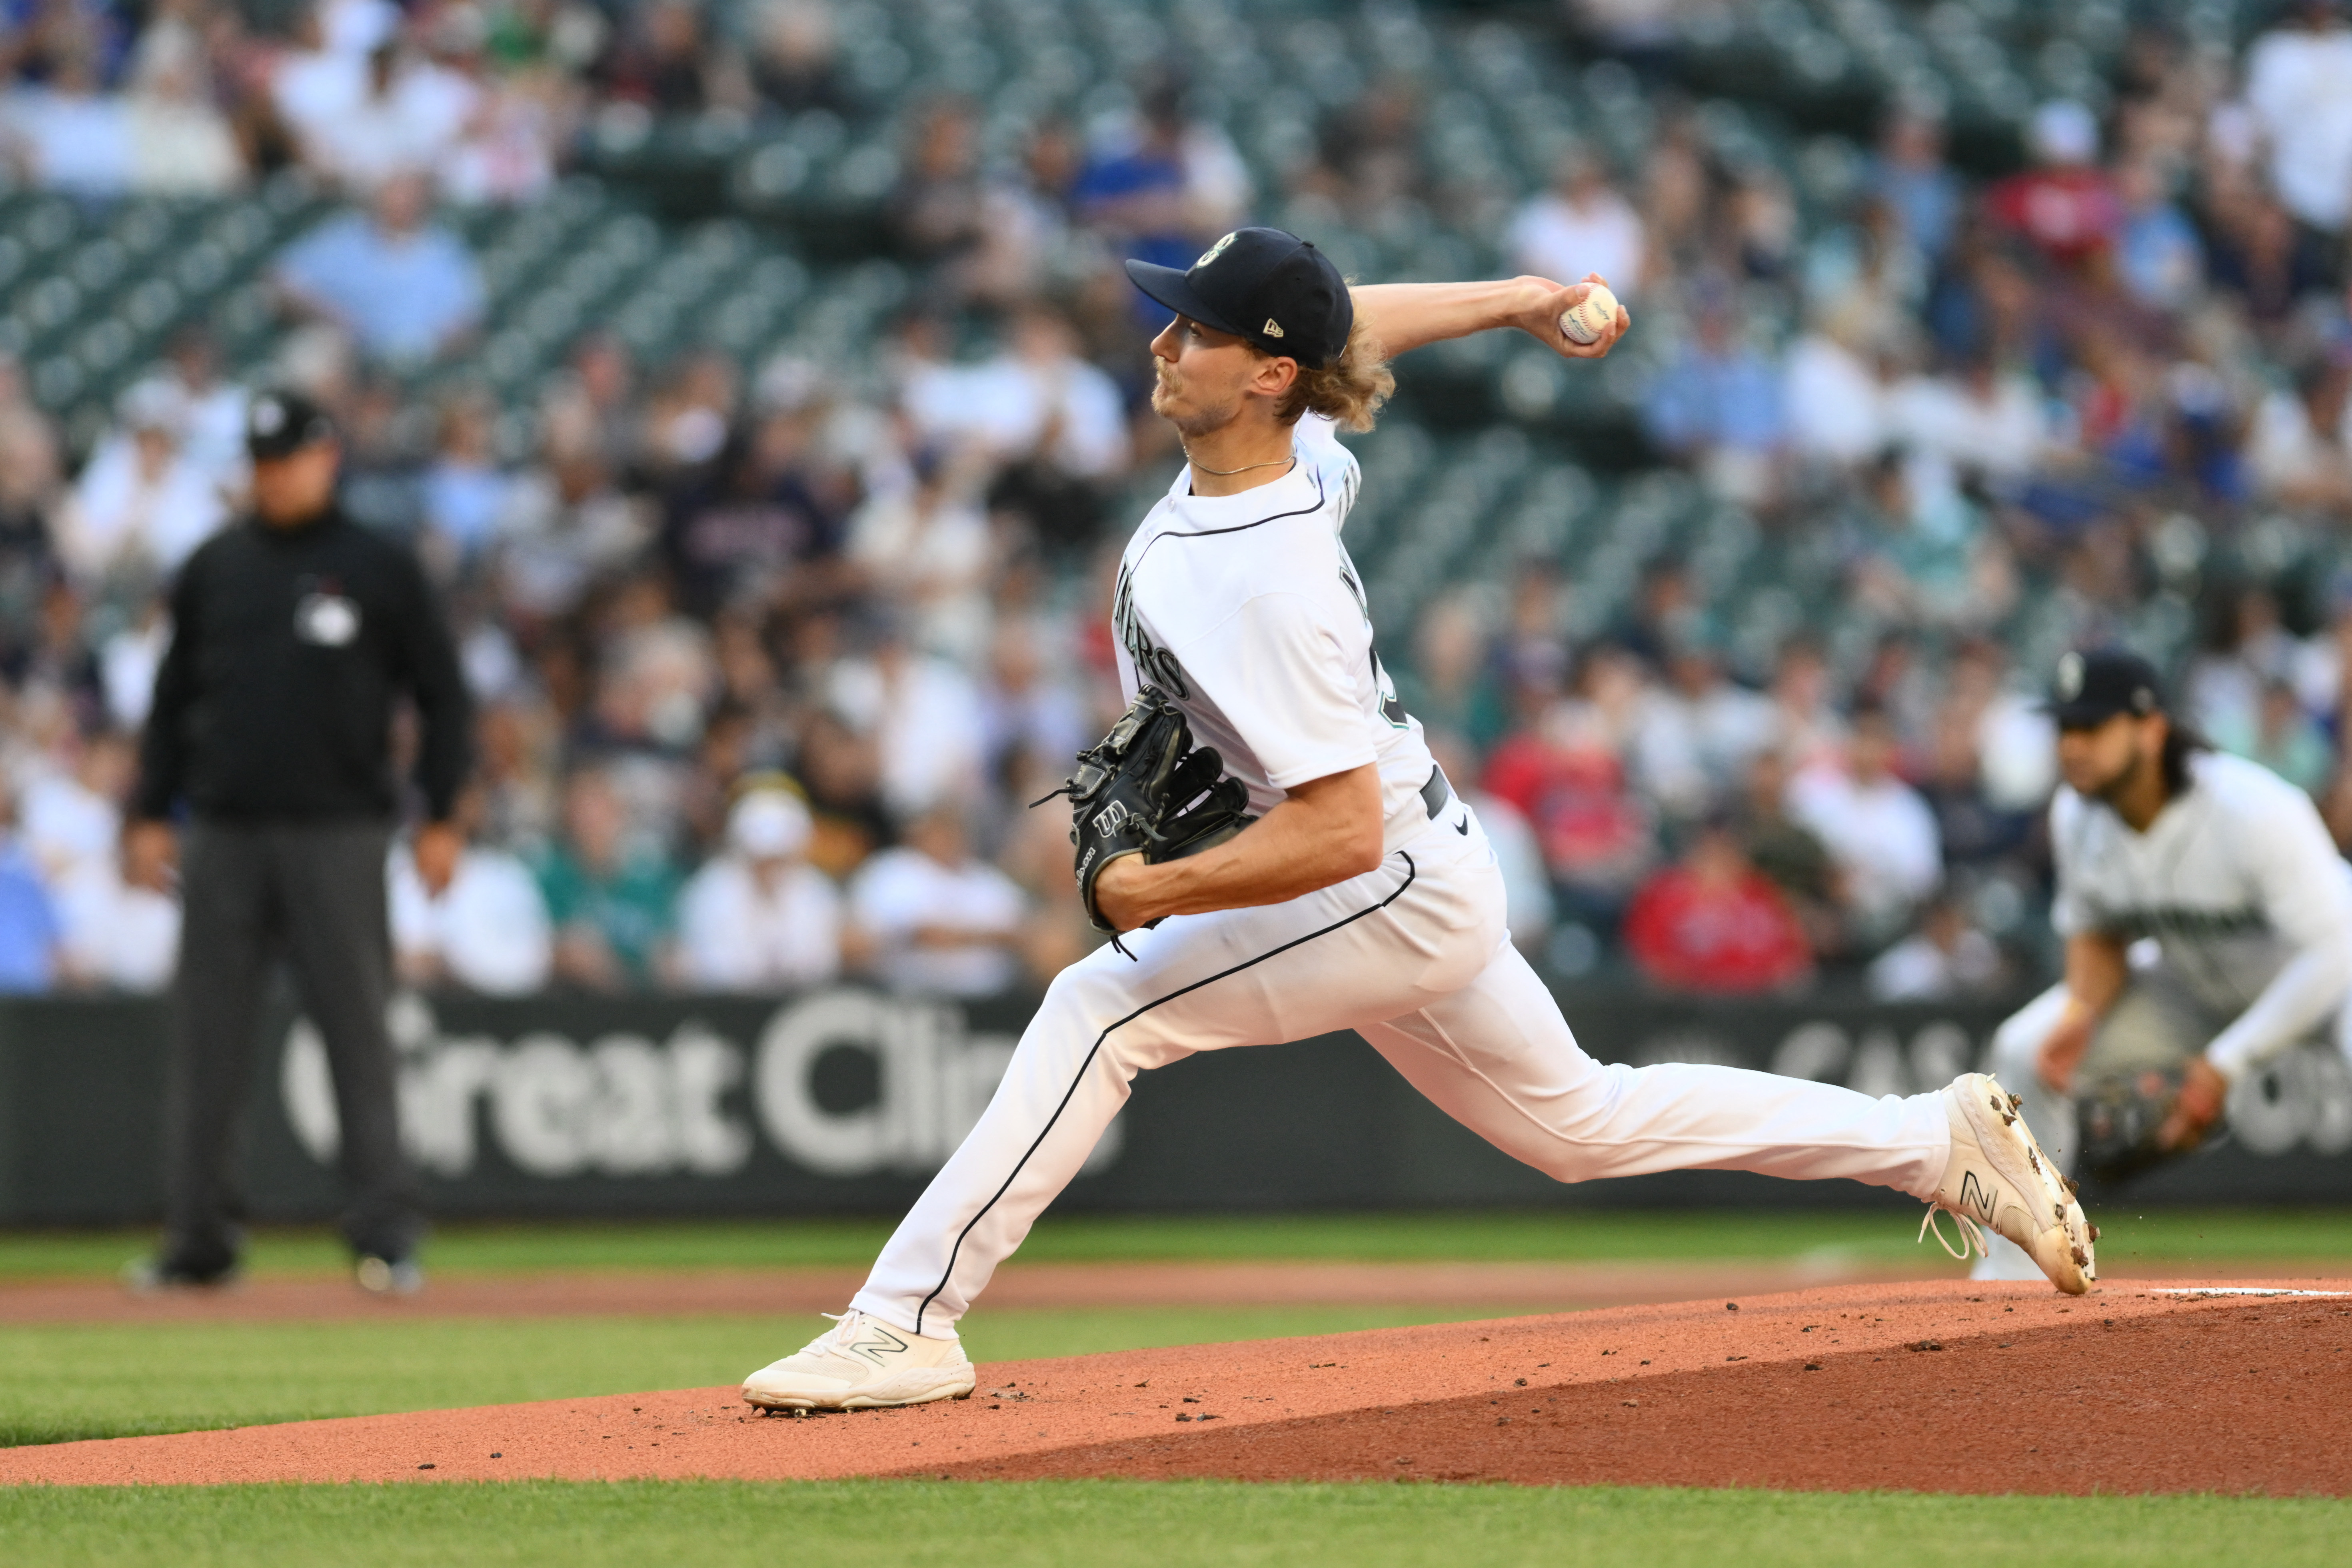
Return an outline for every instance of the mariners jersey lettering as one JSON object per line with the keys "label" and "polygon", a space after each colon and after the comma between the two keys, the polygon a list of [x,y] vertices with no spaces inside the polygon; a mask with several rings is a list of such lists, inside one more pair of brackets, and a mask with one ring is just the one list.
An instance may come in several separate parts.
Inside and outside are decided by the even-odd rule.
{"label": "mariners jersey lettering", "polygon": [[1282,479],[1228,497],[1192,496],[1188,466],[1131,538],[1119,568],[1114,611],[1122,685],[1130,701],[1142,684],[1158,684],[1185,712],[1196,744],[1216,747],[1228,772],[1248,788],[1252,812],[1263,815],[1297,784],[1376,763],[1391,848],[1426,821],[1417,796],[1433,766],[1418,723],[1405,713],[1376,651],[1365,593],[1339,535],[1361,479],[1356,459],[1335,437],[1329,421],[1309,414],[1294,435],[1297,463]]}
{"label": "mariners jersey lettering", "polygon": [[2061,936],[2098,933],[2126,940],[2156,938],[2168,964],[2202,1004],[2227,1016],[2246,1009],[2293,954],[2313,945],[2352,939],[2352,868],[2340,858],[2308,796],[2257,764],[2232,755],[2208,752],[2189,761],[2190,787],[2169,802],[2145,833],[2134,832],[2114,811],[2062,787],[2051,809],[2057,885],[2052,921]]}

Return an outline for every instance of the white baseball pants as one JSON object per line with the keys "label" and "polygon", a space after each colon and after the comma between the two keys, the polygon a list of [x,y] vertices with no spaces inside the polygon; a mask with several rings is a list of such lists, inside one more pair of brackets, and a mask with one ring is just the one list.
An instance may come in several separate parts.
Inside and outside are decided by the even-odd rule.
{"label": "white baseball pants", "polygon": [[1075,1173],[1128,1097],[1134,1075],[1199,1051],[1295,1040],[1352,1027],[1433,1103],[1509,1154],[1566,1183],[1691,1167],[1741,1170],[1800,1179],[1846,1177],[1929,1198],[1948,1163],[1949,1131],[1940,1092],[1874,1100],[1842,1087],[1711,1065],[1601,1066],[1581,1051],[1549,991],[1507,939],[1501,877],[1482,830],[1459,798],[1370,873],[1284,904],[1175,918],[1124,939],[1133,961],[1107,947],[1065,970],[1053,983],[982,1117],[893,1234],[853,1305],[907,1331],[947,1334]]}

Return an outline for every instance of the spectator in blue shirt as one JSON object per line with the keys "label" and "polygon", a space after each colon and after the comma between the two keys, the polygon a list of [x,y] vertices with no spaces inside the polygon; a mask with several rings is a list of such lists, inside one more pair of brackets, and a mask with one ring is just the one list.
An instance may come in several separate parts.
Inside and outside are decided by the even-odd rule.
{"label": "spectator in blue shirt", "polygon": [[1914,109],[1897,109],[1885,124],[1879,149],[1868,170],[1867,182],[1872,194],[1892,209],[1909,239],[1931,262],[1941,260],[1954,236],[1962,203],[1962,183],[1944,161],[1944,129],[1939,120]]}
{"label": "spectator in blue shirt", "polygon": [[462,395],[451,399],[442,409],[439,451],[422,479],[422,506],[428,536],[425,550],[429,564],[452,571],[479,558],[506,509],[514,480],[496,461],[494,432],[495,409],[478,395]]}
{"label": "spectator in blue shirt", "polygon": [[15,803],[5,784],[0,784],[0,994],[17,994],[47,991],[55,980],[60,929],[53,903],[37,868],[15,832]]}
{"label": "spectator in blue shirt", "polygon": [[2116,175],[2117,191],[2124,206],[2123,225],[2117,236],[2117,268],[2126,285],[2141,302],[2161,309],[2179,309],[2201,293],[2204,282],[2204,250],[2195,227],[2171,199],[2164,174],[2151,161],[2144,159],[2124,166]]}
{"label": "spectator in blue shirt", "polygon": [[381,185],[367,214],[350,212],[329,220],[296,241],[278,258],[272,279],[287,305],[297,313],[327,320],[349,331],[364,353],[383,360],[415,364],[438,357],[463,341],[479,322],[485,308],[485,289],[475,260],[457,236],[428,220],[429,189],[422,174],[396,175]]}
{"label": "spectator in blue shirt", "polygon": [[1643,409],[1644,428],[1660,448],[1697,468],[1718,492],[1748,504],[1761,504],[1773,490],[1775,460],[1787,434],[1780,370],[1770,358],[1741,340],[1736,315],[1720,300],[1702,305],[1692,342],[1660,372],[1651,387]]}

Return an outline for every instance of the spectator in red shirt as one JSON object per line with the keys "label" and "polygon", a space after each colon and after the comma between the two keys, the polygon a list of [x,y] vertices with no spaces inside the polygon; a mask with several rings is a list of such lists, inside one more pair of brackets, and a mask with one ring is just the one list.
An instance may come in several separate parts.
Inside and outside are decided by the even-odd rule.
{"label": "spectator in red shirt", "polygon": [[1624,765],[1590,704],[1559,704],[1537,728],[1509,734],[1494,749],[1482,782],[1487,791],[1509,803],[1529,820],[1563,908],[1575,917],[1612,925],[1627,896],[1654,859],[1654,841],[1648,805],[1631,788]]}
{"label": "spectator in red shirt", "polygon": [[1986,210],[1995,224],[2021,235],[2057,263],[2071,266],[2109,247],[2123,224],[2124,208],[2111,179],[2096,163],[2099,134],[2096,119],[2081,104],[2062,100],[2043,105],[2032,119],[2028,138],[2039,166],[1998,182],[1985,195]]}
{"label": "spectator in red shirt", "polygon": [[1634,962],[1649,981],[1670,989],[1725,994],[1749,994],[1792,988],[1811,977],[1812,959],[1803,930],[1783,896],[1750,862],[1738,839],[1723,822],[1710,821],[1702,828],[1681,860],[1653,876],[1637,892],[1627,912],[1622,935]]}

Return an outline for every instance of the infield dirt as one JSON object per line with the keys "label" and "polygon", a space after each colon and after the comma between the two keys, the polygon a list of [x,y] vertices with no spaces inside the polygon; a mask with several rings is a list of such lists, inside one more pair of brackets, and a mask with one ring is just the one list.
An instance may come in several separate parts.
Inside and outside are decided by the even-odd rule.
{"label": "infield dirt", "polygon": [[1849,1284],[1765,1296],[1397,1330],[984,1365],[975,1399],[903,1410],[792,1419],[751,1414],[726,1387],[55,1445],[0,1451],[0,1483],[158,1483],[562,1478],[1097,1477],[1442,1480],[2066,1493],[2200,1490],[2278,1494],[2352,1495],[2352,1281],[2289,1280],[2282,1289],[2340,1294],[2169,1295],[2161,1282],[2136,1281],[2069,1300],[2037,1286]]}

